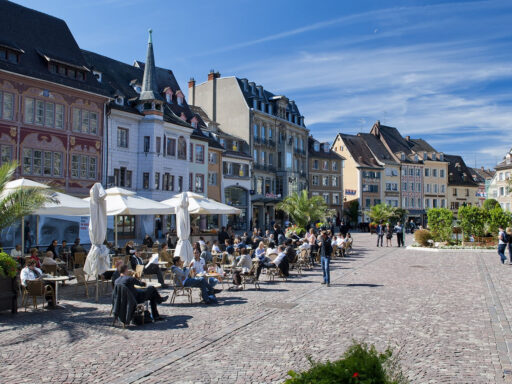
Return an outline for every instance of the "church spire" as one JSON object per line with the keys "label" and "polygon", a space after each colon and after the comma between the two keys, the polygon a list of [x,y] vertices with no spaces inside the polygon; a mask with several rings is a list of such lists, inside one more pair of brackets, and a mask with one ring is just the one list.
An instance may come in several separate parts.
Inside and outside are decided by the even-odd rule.
{"label": "church spire", "polygon": [[139,100],[144,101],[163,100],[159,94],[156,79],[156,73],[154,56],[152,40],[152,31],[153,30],[149,29],[149,33],[147,55],[144,71],[142,86],[142,89],[140,95]]}

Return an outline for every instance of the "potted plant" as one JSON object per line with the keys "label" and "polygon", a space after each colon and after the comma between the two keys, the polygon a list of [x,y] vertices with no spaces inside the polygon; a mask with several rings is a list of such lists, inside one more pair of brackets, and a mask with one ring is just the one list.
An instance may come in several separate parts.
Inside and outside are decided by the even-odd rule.
{"label": "potted plant", "polygon": [[0,255],[0,310],[5,310],[10,309],[12,313],[17,313],[17,280],[16,278],[18,265],[15,260],[5,253],[3,251]]}

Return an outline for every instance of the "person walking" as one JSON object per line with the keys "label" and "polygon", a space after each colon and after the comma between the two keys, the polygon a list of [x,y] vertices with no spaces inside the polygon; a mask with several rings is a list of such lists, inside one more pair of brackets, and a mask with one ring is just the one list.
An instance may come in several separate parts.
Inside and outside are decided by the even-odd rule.
{"label": "person walking", "polygon": [[393,231],[391,228],[389,223],[387,223],[385,228],[386,240],[386,247],[392,246],[392,240],[391,242],[393,235]]}
{"label": "person walking", "polygon": [[381,223],[379,223],[376,229],[377,239],[377,247],[379,247],[379,241],[382,248],[383,246],[384,228],[381,221]]}
{"label": "person walking", "polygon": [[332,247],[330,238],[328,236],[326,231],[323,231],[318,243],[319,250],[321,258],[321,263],[323,274],[323,282],[320,284],[325,284],[328,288],[330,285],[330,261],[332,253]]}
{"label": "person walking", "polygon": [[510,264],[512,264],[512,229],[511,227],[507,227],[505,231],[507,236],[507,246],[509,254]]}
{"label": "person walking", "polygon": [[502,264],[504,264],[506,260],[505,251],[508,241],[507,236],[502,226],[499,227],[498,242],[498,253],[500,257]]}
{"label": "person walking", "polygon": [[399,220],[394,228],[397,238],[397,241],[398,247],[402,246],[403,248],[404,244],[404,236],[403,231],[404,233],[404,228],[400,221]]}

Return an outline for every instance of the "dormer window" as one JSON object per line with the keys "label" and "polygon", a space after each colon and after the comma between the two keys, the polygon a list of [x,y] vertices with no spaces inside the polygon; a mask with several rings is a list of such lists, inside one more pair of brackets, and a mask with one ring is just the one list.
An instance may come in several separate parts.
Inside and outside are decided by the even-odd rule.
{"label": "dormer window", "polygon": [[98,71],[93,71],[93,74],[97,81],[101,83],[102,81],[102,73]]}
{"label": "dormer window", "polygon": [[405,153],[401,153],[401,161],[405,161],[406,159]]}
{"label": "dormer window", "polygon": [[423,155],[423,159],[424,161],[428,159],[428,155],[427,152],[424,152]]}
{"label": "dormer window", "polygon": [[419,158],[418,160],[418,155],[415,155],[414,158],[414,162],[418,162]]}
{"label": "dormer window", "polygon": [[444,161],[444,154],[441,153],[440,155],[439,153],[439,157],[440,161]]}
{"label": "dormer window", "polygon": [[19,63],[20,55],[25,51],[2,46],[0,48],[0,60],[6,61],[14,64],[18,64]]}
{"label": "dormer window", "polygon": [[136,84],[132,84],[134,85],[132,86],[135,91],[139,94],[141,93],[141,86]]}
{"label": "dormer window", "polygon": [[321,151],[320,150],[320,143],[316,142],[314,144],[314,150],[317,152]]}
{"label": "dormer window", "polygon": [[178,96],[177,99],[177,101],[178,105],[182,106],[183,104],[183,98],[182,96]]}
{"label": "dormer window", "polygon": [[170,93],[166,93],[166,102],[170,104],[172,103],[172,95]]}
{"label": "dormer window", "polygon": [[121,105],[121,107],[124,103],[124,98],[120,96],[118,96],[117,98],[116,96],[115,102],[117,105]]}

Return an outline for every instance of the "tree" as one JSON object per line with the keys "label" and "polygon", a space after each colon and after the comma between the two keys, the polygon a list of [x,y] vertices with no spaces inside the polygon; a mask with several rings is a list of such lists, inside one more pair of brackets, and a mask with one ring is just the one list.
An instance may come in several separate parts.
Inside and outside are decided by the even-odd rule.
{"label": "tree", "polygon": [[12,162],[0,166],[0,229],[3,229],[22,219],[22,217],[31,214],[48,202],[59,202],[51,196],[52,190],[37,188],[27,188],[12,190],[7,193],[5,189],[6,185],[12,178],[17,167],[17,162]]}
{"label": "tree", "polygon": [[495,199],[486,199],[483,204],[483,208],[488,211],[496,207],[496,206],[500,206],[499,202]]}
{"label": "tree", "polygon": [[512,219],[510,213],[503,211],[500,205],[496,206],[488,212],[488,219],[487,223],[489,232],[497,236],[499,227],[505,228],[510,225]]}
{"label": "tree", "polygon": [[439,241],[451,241],[452,237],[452,232],[453,214],[451,210],[444,208],[432,208],[427,211],[428,221],[428,226],[431,231],[434,240]]}
{"label": "tree", "polygon": [[305,229],[307,225],[321,220],[325,220],[327,216],[331,215],[332,212],[328,208],[322,196],[313,196],[309,199],[307,190],[303,190],[299,193],[295,192],[289,196],[288,196],[281,202],[277,204],[276,208],[288,214],[291,220],[299,227]]}
{"label": "tree", "polygon": [[393,214],[393,210],[392,207],[386,204],[381,203],[376,205],[372,206],[369,211],[367,211],[368,215],[372,221],[372,222],[377,223],[377,224],[386,222],[390,219]]}
{"label": "tree", "polygon": [[483,236],[485,229],[485,224],[487,221],[488,214],[486,210],[476,206],[460,206],[458,211],[458,215],[460,226],[463,232],[463,237],[466,239],[472,234],[476,236]]}
{"label": "tree", "polygon": [[395,222],[400,221],[405,224],[406,218],[408,216],[409,212],[408,210],[398,207],[393,207],[393,214],[390,219],[391,220]]}
{"label": "tree", "polygon": [[347,211],[346,209],[345,214],[349,217],[350,223],[357,224],[360,213],[359,208],[359,204],[358,200],[353,200],[349,203]]}

